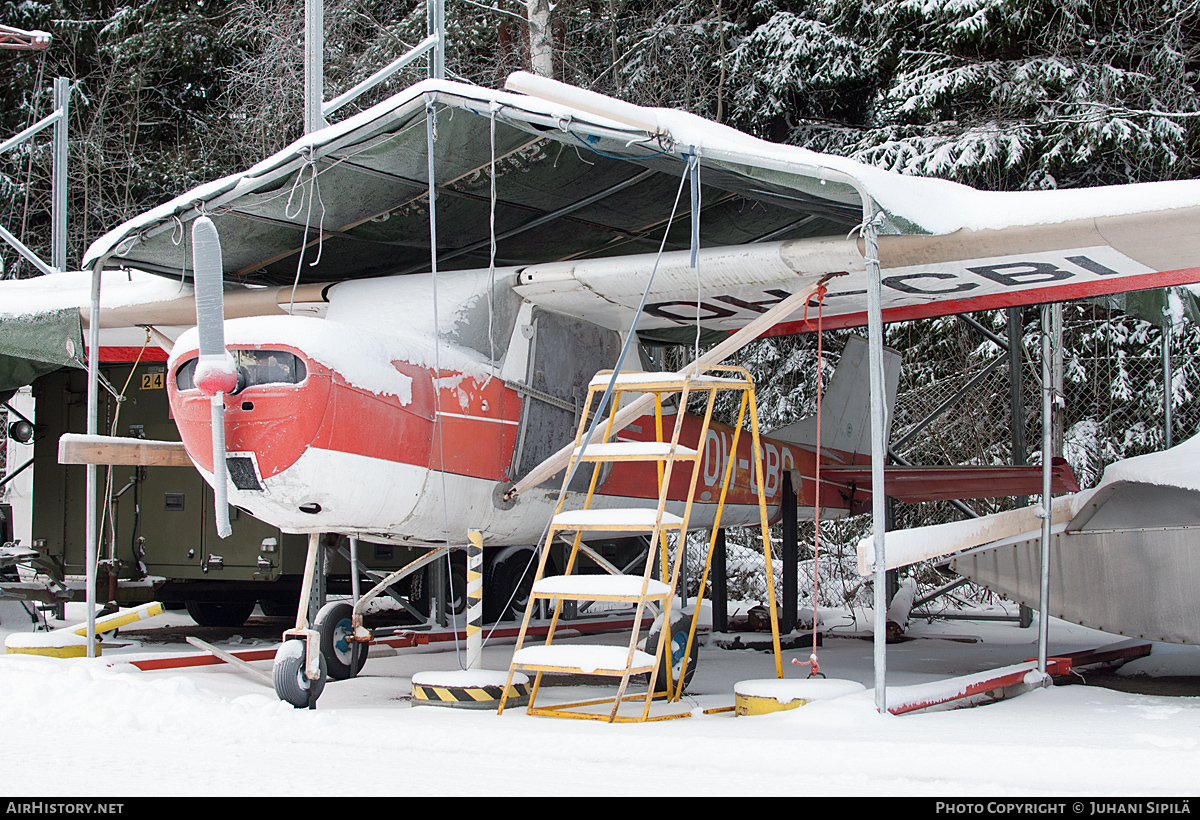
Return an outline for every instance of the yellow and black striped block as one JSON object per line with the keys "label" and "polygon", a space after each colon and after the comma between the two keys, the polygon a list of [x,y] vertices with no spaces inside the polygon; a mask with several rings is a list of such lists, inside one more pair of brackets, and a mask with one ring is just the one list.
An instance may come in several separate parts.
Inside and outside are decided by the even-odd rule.
{"label": "yellow and black striped block", "polygon": [[[488,686],[446,685],[441,686],[415,683],[412,686],[412,705],[431,705],[472,709],[497,709],[504,689],[503,685]],[[529,687],[527,683],[514,682],[510,685],[507,706],[526,706],[529,698]]]}

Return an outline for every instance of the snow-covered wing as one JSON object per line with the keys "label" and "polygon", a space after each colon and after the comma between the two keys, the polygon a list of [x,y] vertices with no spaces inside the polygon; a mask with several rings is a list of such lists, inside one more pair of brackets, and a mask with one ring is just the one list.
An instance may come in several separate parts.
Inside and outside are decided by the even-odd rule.
{"label": "snow-covered wing", "polygon": [[[881,236],[883,318],[888,322],[1150,289],[1200,281],[1200,254],[1188,234],[1200,223],[1200,206],[1069,222],[1054,226],[1019,227],[983,232],[961,230],[951,235]],[[610,327],[628,327],[653,269],[655,276],[639,326],[646,329],[701,324],[711,330],[734,330],[821,274],[835,273],[821,310],[825,329],[866,325],[867,276],[860,243],[850,239],[829,237],[702,250],[694,270],[687,252],[583,260],[528,266],[519,273],[516,291],[535,304]],[[811,306],[777,325],[774,334],[813,330],[817,311]]]}

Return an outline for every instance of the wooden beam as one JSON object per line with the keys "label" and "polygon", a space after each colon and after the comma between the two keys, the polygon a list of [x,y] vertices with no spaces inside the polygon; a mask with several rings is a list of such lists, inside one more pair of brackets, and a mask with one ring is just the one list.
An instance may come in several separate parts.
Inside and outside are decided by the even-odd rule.
{"label": "wooden beam", "polygon": [[182,442],[158,441],[119,437],[64,434],[59,441],[58,460],[59,464],[84,464],[189,467],[193,466]]}

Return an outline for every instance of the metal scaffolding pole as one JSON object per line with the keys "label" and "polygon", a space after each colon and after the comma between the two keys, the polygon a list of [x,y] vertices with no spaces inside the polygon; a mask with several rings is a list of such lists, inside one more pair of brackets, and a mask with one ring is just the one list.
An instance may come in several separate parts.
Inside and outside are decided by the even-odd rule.
{"label": "metal scaffolding pole", "polygon": [[427,12],[428,18],[427,35],[437,35],[437,44],[433,50],[429,65],[429,78],[434,79],[445,79],[445,11],[444,0],[427,0]]}
{"label": "metal scaffolding pole", "polygon": [[[98,538],[96,514],[98,501],[97,474],[97,464],[87,464],[86,469],[85,563],[87,620],[87,657],[95,658],[96,563],[98,552]],[[92,436],[98,433],[98,402],[99,384],[98,375],[101,274],[106,257],[95,264],[92,277],[88,337],[87,435]]]}
{"label": "metal scaffolding pole", "polygon": [[1051,372],[1053,339],[1055,326],[1061,326],[1061,304],[1042,306],[1041,319],[1042,331],[1041,335],[1043,434],[1042,452],[1043,480],[1040,516],[1042,520],[1038,649],[1038,671],[1044,676],[1047,670],[1049,609],[1049,584],[1052,500],[1051,495],[1051,466],[1053,439],[1053,415],[1055,387]]}
{"label": "metal scaffolding pole", "polygon": [[886,518],[886,497],[884,481],[884,469],[886,460],[885,421],[886,401],[883,356],[882,279],[878,253],[877,228],[872,203],[864,196],[865,223],[864,228],[867,273],[869,366],[870,376],[872,491],[872,514],[875,557],[874,580],[874,641],[875,705],[880,714],[886,714],[886,617],[887,613],[885,540]]}
{"label": "metal scaffolding pole", "polygon": [[1164,420],[1164,450],[1173,447],[1173,421],[1172,417],[1173,393],[1171,351],[1170,347],[1174,328],[1174,317],[1170,309],[1170,299],[1173,293],[1173,289],[1167,289],[1167,308],[1164,316],[1162,340],[1162,349]]}
{"label": "metal scaffolding pole", "polygon": [[304,130],[306,134],[319,130],[327,125],[322,113],[323,95],[323,0],[306,0],[305,5],[304,32]]}
{"label": "metal scaffolding pole", "polygon": [[70,91],[69,79],[60,77],[53,80],[53,104],[56,112],[61,112],[60,118],[54,123],[53,132],[51,267],[59,271],[66,271],[67,227],[68,114]]}

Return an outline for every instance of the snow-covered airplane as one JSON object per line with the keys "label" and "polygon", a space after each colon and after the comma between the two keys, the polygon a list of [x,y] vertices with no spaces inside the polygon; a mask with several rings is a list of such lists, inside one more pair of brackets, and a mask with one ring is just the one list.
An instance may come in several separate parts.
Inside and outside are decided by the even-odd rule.
{"label": "snow-covered airplane", "polygon": [[[645,109],[520,73],[508,82],[519,94],[431,80],[302,140],[245,172],[202,186],[109,232],[89,248],[83,266],[127,267],[190,279],[187,224],[205,214],[218,229],[229,296],[252,301],[258,286],[280,286],[266,300],[277,315],[228,319],[224,332],[244,382],[225,399],[230,501],[292,532],[336,531],[416,545],[461,541],[466,525],[482,530],[489,545],[536,541],[556,493],[510,487],[573,438],[581,390],[595,371],[613,365],[653,269],[657,272],[637,324],[642,338],[687,342],[698,332],[728,334],[793,294],[827,281],[821,319],[826,329],[865,323],[865,259],[855,228],[876,213],[887,321],[1170,285],[1200,279],[1190,235],[1200,211],[1200,182],[1163,183],[1084,191],[984,193],[943,181],[909,178],[798,148],[769,144],[682,112]],[[188,453],[209,479],[213,468],[208,399],[194,382],[198,335],[186,332],[173,347],[167,386]],[[798,469],[801,505],[811,506],[811,456],[798,426],[767,445],[767,492],[778,491],[780,470]],[[690,156],[699,157],[698,259],[691,263],[687,218],[666,226]],[[826,459],[862,463],[866,408],[854,407],[845,425],[825,430]],[[633,466],[613,469],[599,492],[612,497],[653,497]],[[776,323],[771,334],[815,329],[815,302]],[[430,273],[429,167],[437,190],[437,275]],[[865,497],[862,491],[825,496],[845,510]],[[152,324],[155,305],[147,313],[121,312],[120,322]],[[666,253],[654,253],[666,230]]]}
{"label": "snow-covered airplane", "polygon": [[[1095,488],[1054,499],[1051,509],[1051,539],[1049,545],[1049,612],[1056,617],[1126,637],[1190,644],[1200,643],[1200,601],[1194,593],[1200,581],[1197,531],[1200,521],[1200,437],[1194,437],[1168,450],[1125,459],[1109,465]],[[888,568],[897,568],[922,560],[946,560],[955,572],[1025,605],[1039,609],[1041,549],[1040,505],[967,520],[900,531],[888,539]],[[869,540],[859,543],[859,572],[871,573],[875,559]]]}
{"label": "snow-covered airplane", "polygon": [[[504,92],[431,79],[307,137],[248,170],[201,186],[110,231],[88,248],[84,268],[144,271],[181,280],[183,298],[101,308],[100,325],[189,325],[192,223],[204,216],[220,236],[219,270],[225,280],[223,384],[208,390],[200,330],[182,333],[173,346],[167,373],[171,405],[189,455],[199,470],[235,504],[290,532],[338,532],[415,546],[464,542],[467,528],[481,530],[488,546],[536,542],[554,506],[563,466],[550,458],[572,439],[589,378],[614,364],[635,320],[642,342],[682,344],[725,337],[770,314],[772,335],[818,329],[866,324],[866,224],[878,235],[885,322],[1200,282],[1200,251],[1192,240],[1200,211],[1200,180],[1085,190],[989,194],[940,180],[912,178],[796,147],[773,145],[681,111],[642,108],[541,78],[517,73]],[[820,456],[828,465],[822,515],[861,509],[870,485],[861,467],[869,437],[861,347],[852,344],[826,409]],[[782,471],[793,469],[800,507],[812,510],[816,440],[808,422],[777,431],[764,443],[768,502],[778,505]],[[887,491],[908,499],[1031,492],[1035,482],[966,487],[964,472],[911,473]],[[597,491],[612,504],[653,504],[655,474],[636,465],[616,465]],[[692,523],[711,522],[713,470],[729,431],[716,428]],[[753,503],[748,470],[723,523],[734,526]],[[225,471],[214,459],[212,418],[223,416]],[[653,428],[642,418],[626,425],[623,438],[649,438]],[[768,313],[783,303],[795,307],[787,316]],[[210,393],[223,395],[214,416]]]}

